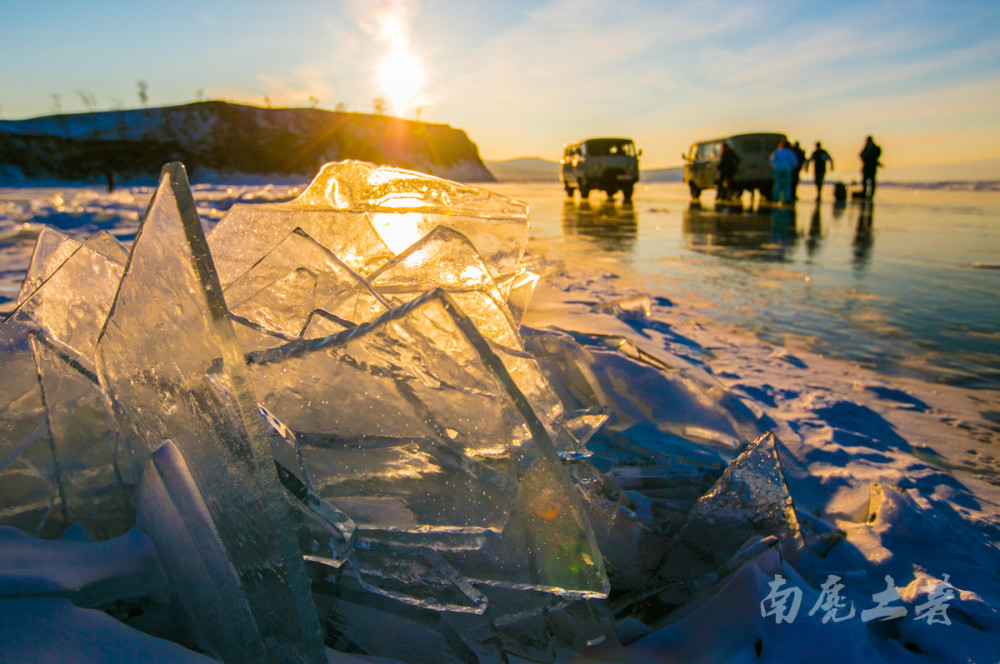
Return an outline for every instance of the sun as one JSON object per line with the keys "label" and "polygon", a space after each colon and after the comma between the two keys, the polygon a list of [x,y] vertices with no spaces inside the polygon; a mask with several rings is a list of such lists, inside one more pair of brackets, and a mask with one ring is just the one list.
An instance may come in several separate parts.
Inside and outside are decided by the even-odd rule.
{"label": "sun", "polygon": [[387,52],[385,56],[378,65],[377,76],[378,85],[381,92],[390,105],[394,114],[400,116],[413,108],[417,95],[422,87],[424,80],[423,68],[419,60],[404,46],[397,45]]}

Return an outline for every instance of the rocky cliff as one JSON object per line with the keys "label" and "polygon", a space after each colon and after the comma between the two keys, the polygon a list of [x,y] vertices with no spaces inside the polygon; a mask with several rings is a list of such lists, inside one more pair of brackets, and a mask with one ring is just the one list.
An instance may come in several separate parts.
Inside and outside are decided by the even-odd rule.
{"label": "rocky cliff", "polygon": [[478,155],[478,148],[463,131],[446,125],[417,122],[392,117],[301,108],[269,109],[213,101],[166,107],[50,116],[16,121],[0,121],[0,185],[40,179],[102,181],[110,172],[123,181],[155,177],[163,163],[176,160],[184,162],[193,181],[219,181],[238,176],[312,177],[322,164],[349,158],[405,168],[465,182],[489,182],[495,180]]}

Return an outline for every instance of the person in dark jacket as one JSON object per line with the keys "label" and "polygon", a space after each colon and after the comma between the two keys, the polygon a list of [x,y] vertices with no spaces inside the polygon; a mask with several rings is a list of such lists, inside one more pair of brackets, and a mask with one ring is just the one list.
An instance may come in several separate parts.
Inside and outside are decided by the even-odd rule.
{"label": "person in dark jacket", "polygon": [[821,200],[822,187],[828,163],[832,170],[834,162],[828,152],[823,149],[821,143],[817,141],[813,152],[807,161],[806,167],[807,171],[810,163],[812,165],[817,192],[816,201]]}
{"label": "person in dark jacket", "polygon": [[733,179],[738,168],[740,159],[735,150],[727,143],[723,143],[721,149],[719,168],[719,175],[717,197],[720,200],[728,200],[734,193]]}
{"label": "person in dark jacket", "polygon": [[797,140],[791,148],[795,155],[797,162],[797,166],[793,169],[792,174],[791,190],[792,200],[797,200],[797,188],[799,183],[801,171],[805,165],[806,159],[806,152],[801,148],[800,144]]}
{"label": "person in dark jacket", "polygon": [[862,179],[863,195],[865,199],[870,200],[874,197],[876,183],[876,175],[877,169],[881,166],[880,159],[882,151],[879,145],[874,143],[872,136],[868,136],[862,150],[859,155],[862,162]]}

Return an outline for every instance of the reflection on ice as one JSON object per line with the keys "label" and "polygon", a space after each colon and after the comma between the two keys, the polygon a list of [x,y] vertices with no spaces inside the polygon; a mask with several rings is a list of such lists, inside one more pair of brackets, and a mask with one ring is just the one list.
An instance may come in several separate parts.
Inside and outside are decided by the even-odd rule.
{"label": "reflection on ice", "polygon": [[[206,239],[181,165],[167,165],[130,251],[102,232],[82,242],[51,230],[42,231],[13,314],[0,324],[0,499],[0,523],[54,538],[75,522],[102,540],[138,527],[149,535],[172,589],[165,612],[189,627],[185,643],[224,661],[324,661],[323,645],[410,661],[502,661],[509,655],[550,662],[558,648],[582,649],[605,639],[599,605],[606,602],[619,619],[638,616],[653,596],[724,569],[747,539],[777,537],[788,557],[803,549],[772,439],[764,437],[726,470],[725,454],[762,432],[745,408],[691,367],[679,367],[636,344],[519,329],[540,274],[522,262],[527,238],[527,207],[489,192],[407,171],[345,161],[327,165],[300,198],[286,203],[236,204]],[[649,300],[612,302],[606,310],[624,320],[649,314]],[[383,641],[370,627],[377,624],[397,638]]]}

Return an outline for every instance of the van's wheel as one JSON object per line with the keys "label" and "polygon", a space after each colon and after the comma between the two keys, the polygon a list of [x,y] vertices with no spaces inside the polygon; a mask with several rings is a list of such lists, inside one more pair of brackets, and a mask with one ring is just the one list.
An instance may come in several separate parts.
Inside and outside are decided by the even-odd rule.
{"label": "van's wheel", "polygon": [[700,196],[701,190],[702,189],[692,182],[693,183],[689,183],[690,194],[693,199],[698,199]]}
{"label": "van's wheel", "polygon": [[586,200],[589,196],[591,190],[589,185],[585,180],[581,180],[579,184],[579,189],[581,198]]}
{"label": "van's wheel", "polygon": [[632,200],[634,188],[633,184],[623,185],[622,190],[623,198],[624,202],[629,202]]}

